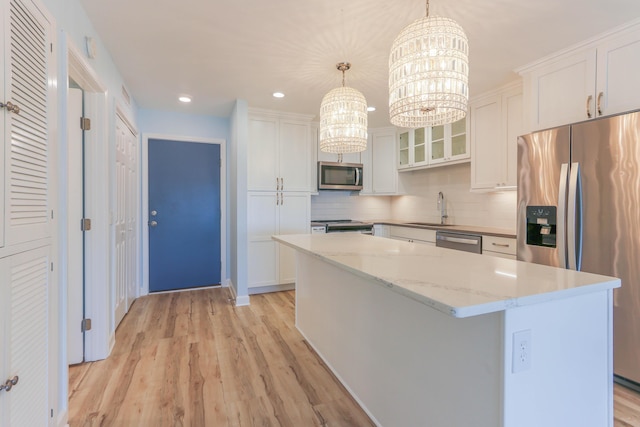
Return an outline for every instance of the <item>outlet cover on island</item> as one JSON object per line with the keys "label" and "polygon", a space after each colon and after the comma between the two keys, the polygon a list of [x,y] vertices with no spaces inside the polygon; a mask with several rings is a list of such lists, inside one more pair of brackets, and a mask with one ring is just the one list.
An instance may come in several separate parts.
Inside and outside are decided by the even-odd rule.
{"label": "outlet cover on island", "polygon": [[512,373],[516,373],[530,369],[531,365],[532,349],[531,330],[524,330],[513,333],[512,352]]}

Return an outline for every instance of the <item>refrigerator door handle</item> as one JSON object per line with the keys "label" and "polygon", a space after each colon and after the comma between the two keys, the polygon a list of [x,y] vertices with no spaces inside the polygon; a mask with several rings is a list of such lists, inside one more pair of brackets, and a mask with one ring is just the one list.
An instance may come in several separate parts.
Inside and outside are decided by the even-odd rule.
{"label": "refrigerator door handle", "polygon": [[582,189],[580,171],[580,165],[576,162],[571,165],[569,184],[568,211],[567,220],[567,241],[569,268],[573,270],[580,271],[581,267],[582,249]]}
{"label": "refrigerator door handle", "polygon": [[560,177],[559,182],[557,219],[556,224],[557,246],[558,260],[560,268],[567,268],[566,232],[565,231],[568,181],[569,167],[568,163],[563,163],[561,166]]}

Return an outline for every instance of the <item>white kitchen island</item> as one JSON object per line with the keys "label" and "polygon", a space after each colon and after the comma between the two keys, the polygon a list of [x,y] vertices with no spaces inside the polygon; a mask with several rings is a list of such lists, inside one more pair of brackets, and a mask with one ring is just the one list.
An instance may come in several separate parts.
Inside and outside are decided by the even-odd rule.
{"label": "white kitchen island", "polygon": [[274,239],[297,250],[296,309],[296,326],[377,425],[388,427],[594,427],[613,426],[612,374],[612,289],[620,286],[620,281],[614,278],[351,233],[318,235],[281,235]]}

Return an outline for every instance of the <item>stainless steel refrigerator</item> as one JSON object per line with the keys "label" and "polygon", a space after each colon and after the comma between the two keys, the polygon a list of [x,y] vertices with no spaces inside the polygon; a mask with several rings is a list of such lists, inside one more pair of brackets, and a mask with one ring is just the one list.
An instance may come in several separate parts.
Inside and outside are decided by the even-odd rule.
{"label": "stainless steel refrigerator", "polygon": [[622,287],[614,291],[614,371],[617,376],[640,384],[640,111],[614,117],[598,119],[530,134],[518,138],[518,184],[517,255],[520,260],[618,277],[622,279]]}

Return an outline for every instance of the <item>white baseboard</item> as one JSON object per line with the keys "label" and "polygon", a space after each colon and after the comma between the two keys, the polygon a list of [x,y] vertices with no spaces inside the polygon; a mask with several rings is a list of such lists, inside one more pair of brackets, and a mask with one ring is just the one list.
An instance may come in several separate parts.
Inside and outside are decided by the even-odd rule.
{"label": "white baseboard", "polygon": [[115,345],[115,331],[111,334],[109,342],[109,351],[107,357],[110,355]]}
{"label": "white baseboard", "polygon": [[250,295],[257,294],[265,293],[282,291],[295,290],[295,283],[291,283],[289,284],[273,285],[257,287],[249,288],[248,292]]}
{"label": "white baseboard", "polygon": [[236,307],[237,306],[246,306],[250,305],[250,299],[248,295],[243,296],[239,296],[238,297],[236,288],[233,284],[232,280],[228,278],[227,283],[227,285],[230,291],[230,293],[235,302]]}
{"label": "white baseboard", "polygon": [[68,420],[68,410],[64,409],[66,410],[60,412],[57,417],[56,424],[57,427],[69,427]]}

